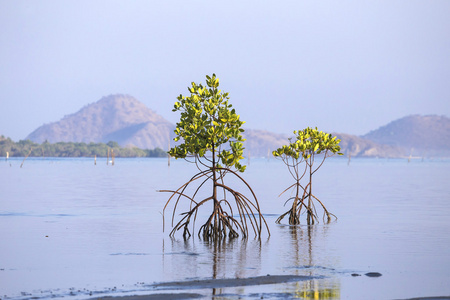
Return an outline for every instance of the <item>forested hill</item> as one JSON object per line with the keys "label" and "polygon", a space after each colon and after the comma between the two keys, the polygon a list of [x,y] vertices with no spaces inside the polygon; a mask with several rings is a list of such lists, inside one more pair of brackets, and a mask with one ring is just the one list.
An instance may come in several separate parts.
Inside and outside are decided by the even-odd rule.
{"label": "forested hill", "polygon": [[159,147],[166,150],[173,133],[175,126],[161,116],[154,112],[132,96],[118,94],[104,97],[96,102],[88,105],[77,112],[73,114],[66,116],[59,121],[48,124],[44,124],[28,135],[26,139],[39,143],[47,141],[51,143],[62,142],[106,143],[113,140],[122,146],[137,147],[143,149],[152,149]]}
{"label": "forested hill", "polygon": [[[86,106],[75,113],[64,117],[59,121],[43,125],[38,128],[25,138],[37,143],[42,143],[46,141],[50,143],[68,142],[81,143],[107,143],[111,141],[117,142],[120,146],[128,148],[152,149],[159,148],[167,150],[169,144],[174,145],[173,139],[175,126],[159,115],[154,112],[132,96],[118,94],[108,96]],[[287,136],[267,131],[247,129],[244,133],[246,139],[245,148],[245,154],[254,157],[266,156],[284,143],[288,141]]]}
{"label": "forested hill", "polygon": [[[171,123],[131,96],[118,94],[104,97],[94,103],[88,105],[73,114],[66,116],[59,121],[43,125],[34,131],[25,138],[37,143],[57,143],[61,142],[84,143],[89,146],[93,143],[106,143],[113,141],[125,149],[151,149],[160,148],[167,151],[169,143],[173,146],[173,141],[175,125]],[[413,115],[396,120],[362,136],[358,136],[344,133],[332,133],[341,139],[341,150],[344,154],[356,157],[405,157],[409,156],[442,157],[450,157],[450,121],[448,117],[435,115],[427,116]],[[272,151],[289,142],[288,138],[292,136],[292,131],[282,134],[262,130],[246,129],[243,134],[246,139],[244,146],[244,156],[263,157],[271,156]],[[297,125],[293,124],[292,130],[297,129]],[[70,150],[64,149],[64,153]]]}

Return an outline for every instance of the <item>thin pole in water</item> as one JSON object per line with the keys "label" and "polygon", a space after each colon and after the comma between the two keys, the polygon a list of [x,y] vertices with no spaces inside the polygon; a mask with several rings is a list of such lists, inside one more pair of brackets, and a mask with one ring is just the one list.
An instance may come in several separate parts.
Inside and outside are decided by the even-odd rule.
{"label": "thin pole in water", "polygon": [[168,155],[168,167],[170,167],[170,163],[171,157],[169,153],[170,151],[170,138],[169,136],[168,145],[168,152],[169,150]]}
{"label": "thin pole in water", "polygon": [[26,156],[22,162],[20,166],[21,169],[25,161],[31,153],[32,152],[32,148],[30,148],[30,150],[28,154]]}
{"label": "thin pole in water", "polygon": [[112,166],[114,166],[114,157],[115,159],[114,153],[112,148],[111,150],[111,158]]}

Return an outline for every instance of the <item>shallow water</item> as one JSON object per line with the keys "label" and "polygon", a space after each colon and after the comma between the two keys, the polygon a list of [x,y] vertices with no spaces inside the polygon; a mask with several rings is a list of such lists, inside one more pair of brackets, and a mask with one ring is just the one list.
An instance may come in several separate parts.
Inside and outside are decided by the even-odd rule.
{"label": "shallow water", "polygon": [[[277,196],[293,182],[284,165],[277,160],[253,159],[243,176],[256,193],[271,233],[270,237],[265,233],[261,239],[235,240],[218,244],[204,242],[195,236],[185,241],[180,234],[174,239],[169,238],[171,213],[167,214],[164,233],[161,212],[169,194],[156,191],[177,188],[196,172],[192,165],[180,160],[172,160],[169,168],[166,159],[117,159],[114,166],[106,165],[106,161],[87,159],[27,159],[21,169],[22,158],[0,162],[0,299],[59,298],[85,299],[109,295],[147,294],[161,292],[151,284],[169,281],[216,278],[240,278],[267,275],[311,275],[317,279],[300,282],[258,286],[192,290],[210,299],[212,294],[232,298],[238,295],[250,299],[273,299],[297,297],[321,299],[400,299],[423,296],[450,296],[450,184],[450,161],[440,160],[416,161],[377,159],[352,159],[350,166],[345,159],[330,158],[314,177],[314,192],[339,219],[329,224],[291,226],[274,224],[277,217],[288,209],[282,206],[289,195]],[[378,272],[383,275],[376,278],[365,276],[366,272]],[[239,189],[243,186],[231,180]]]}

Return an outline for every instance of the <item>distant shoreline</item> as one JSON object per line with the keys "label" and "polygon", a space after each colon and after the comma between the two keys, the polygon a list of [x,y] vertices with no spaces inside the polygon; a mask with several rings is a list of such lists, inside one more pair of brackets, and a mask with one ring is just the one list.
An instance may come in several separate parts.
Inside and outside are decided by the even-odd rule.
{"label": "distant shoreline", "polygon": [[124,157],[128,158],[137,157],[167,157],[168,153],[160,148],[150,149],[141,149],[133,146],[127,147],[121,147],[117,142],[111,141],[107,143],[102,143],[62,142],[53,143],[45,142],[41,144],[36,143],[29,140],[22,140],[18,142],[14,142],[9,138],[0,137],[0,157],[12,158],[13,157],[56,157],[54,158],[69,157],[73,158],[82,157],[113,157],[117,158]]}

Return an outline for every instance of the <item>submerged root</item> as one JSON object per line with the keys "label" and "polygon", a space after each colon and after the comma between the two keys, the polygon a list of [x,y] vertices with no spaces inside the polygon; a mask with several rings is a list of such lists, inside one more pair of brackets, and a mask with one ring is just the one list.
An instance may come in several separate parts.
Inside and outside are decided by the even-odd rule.
{"label": "submerged root", "polygon": [[289,214],[289,224],[292,225],[298,225],[300,224],[300,220],[298,216],[297,215],[295,210],[291,208],[291,209],[279,217],[277,218],[276,223],[279,224],[283,220],[285,216]]}
{"label": "submerged root", "polygon": [[316,201],[320,203],[324,211],[323,220],[325,223],[325,215],[327,218],[327,223],[330,223],[332,219],[333,216],[336,221],[338,219],[337,216],[331,213],[327,210],[325,206],[318,198],[313,195],[312,196]]}
{"label": "submerged root", "polygon": [[224,238],[228,236],[230,238],[234,238],[239,237],[239,233],[234,229],[234,226],[242,232],[244,233],[244,238],[246,235],[246,228],[243,228],[236,219],[231,216],[229,216],[227,212],[225,212],[219,202],[218,202],[214,211],[207,220],[200,228],[198,235],[203,237],[204,240],[213,239]]}
{"label": "submerged root", "polygon": [[[306,199],[310,197],[308,194],[302,198],[294,197],[287,201],[294,199],[292,207],[286,212],[276,219],[276,223],[279,224],[289,214],[289,225],[300,225],[300,220],[301,214],[306,213],[307,217],[306,218],[308,225],[312,225],[319,221],[316,209],[312,200],[307,206],[305,203]],[[323,220],[326,223],[330,223],[333,217],[337,219],[335,215],[329,212],[321,201],[313,195],[312,196],[315,200],[320,203],[324,211]],[[302,213],[302,209],[306,210]]]}
{"label": "submerged root", "polygon": [[[219,193],[214,192],[213,195],[198,202],[194,199],[200,189],[206,181],[211,179],[210,172],[206,172],[198,174],[182,186],[177,191],[164,190],[161,192],[168,192],[172,193],[163,210],[163,223],[164,221],[164,213],[170,202],[174,200],[174,207],[172,213],[172,224],[173,228],[169,235],[173,238],[177,231],[183,230],[183,238],[186,239],[191,236],[190,227],[194,228],[196,220],[200,207],[206,203],[214,203],[213,207],[213,211],[206,221],[200,228],[198,232],[198,236],[206,240],[212,239],[231,238],[235,238],[242,235],[242,238],[247,238],[249,233],[249,227],[254,230],[255,236],[260,238],[262,231],[263,222],[270,236],[270,232],[267,224],[261,213],[257,199],[253,192],[246,182],[238,175],[233,172],[228,170],[244,182],[253,195],[253,199],[251,199],[225,185],[223,182],[214,182],[214,191],[223,190],[223,199],[219,201],[215,196]],[[189,211],[181,213],[181,219],[174,225],[175,216],[179,203],[182,198],[190,202]],[[202,177],[207,177],[201,183],[192,196],[186,194],[186,189],[189,184]],[[233,217],[233,210],[235,209],[237,217]]]}
{"label": "submerged root", "polygon": [[[238,222],[234,218],[223,216],[219,216],[215,225],[210,220],[214,218],[212,214],[211,216],[204,225],[202,225],[199,231],[198,236],[203,238],[205,240],[214,239],[221,239],[227,237],[231,239],[239,237],[239,233],[233,228],[232,224]],[[245,238],[245,233],[244,236]]]}

